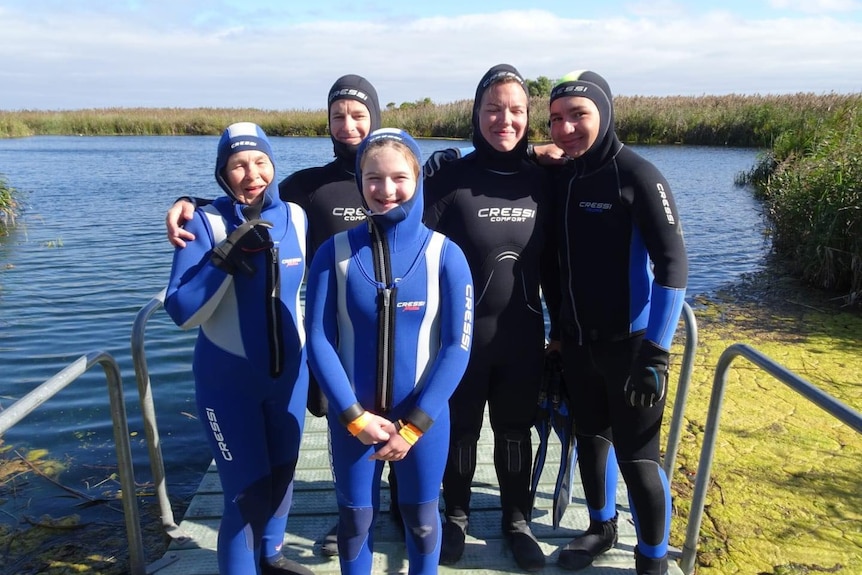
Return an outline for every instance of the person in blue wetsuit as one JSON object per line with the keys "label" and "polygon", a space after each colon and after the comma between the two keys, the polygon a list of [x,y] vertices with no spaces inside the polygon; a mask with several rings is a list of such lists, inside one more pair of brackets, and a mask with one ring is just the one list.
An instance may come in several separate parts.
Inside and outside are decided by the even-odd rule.
{"label": "person in blue wetsuit", "polygon": [[398,481],[399,505],[406,532],[410,574],[437,574],[440,543],[439,491],[449,439],[449,398],[467,366],[472,341],[474,293],[469,267],[459,246],[423,225],[423,191],[419,145],[404,131],[384,128],[373,133],[359,146],[356,177],[367,219],[365,224],[333,236],[318,249],[310,269],[307,287],[306,319],[309,330],[309,364],[329,402],[328,419],[337,500],[339,508],[338,545],[341,572],[347,575],[372,573],[373,527],[379,503],[379,482],[384,462],[392,462]]}
{"label": "person in blue wetsuit", "polygon": [[620,142],[615,134],[612,93],[604,78],[592,71],[577,71],[566,76],[553,88],[550,98],[550,129],[553,142],[574,160],[560,170],[556,192],[562,284],[559,327],[566,385],[573,411],[578,450],[578,460],[590,518],[589,528],[562,548],[557,562],[572,571],[588,566],[597,555],[611,548],[617,541],[616,486],[617,463],[628,488],[637,533],[636,568],[638,575],[656,575],[666,573],[671,504],[668,481],[660,464],[659,436],[667,390],[669,351],[683,305],[689,271],[680,218],[670,187],[656,167]]}
{"label": "person in blue wetsuit", "polygon": [[299,305],[299,292],[305,270],[306,216],[301,209],[278,199],[271,145],[265,133],[255,123],[241,122],[228,126],[218,142],[215,179],[226,194],[202,209],[186,224],[197,239],[186,248],[176,248],[164,306],[172,319],[183,329],[199,327],[193,360],[197,409],[218,469],[224,495],[224,510],[219,529],[217,550],[219,571],[222,575],[266,575],[311,574],[310,570],[286,558],[281,551],[292,495],[293,480],[303,426],[308,382],[304,331]]}
{"label": "person in blue wetsuit", "polygon": [[527,159],[528,97],[524,79],[514,67],[502,63],[487,70],[477,86],[472,115],[474,152],[443,164],[426,182],[426,224],[449,237],[464,250],[476,285],[475,337],[468,369],[450,401],[452,434],[443,485],[446,521],[443,527],[442,564],[455,564],[463,554],[470,512],[471,486],[476,467],[477,448],[486,402],[494,438],[494,463],[499,484],[502,513],[501,528],[520,568],[530,571],[542,568],[546,559],[530,528],[532,501],[530,486],[532,451],[531,438],[544,363],[545,334],[540,285],[547,284],[546,295],[558,290],[556,271],[556,246],[546,240],[551,234],[550,183],[545,170]]}

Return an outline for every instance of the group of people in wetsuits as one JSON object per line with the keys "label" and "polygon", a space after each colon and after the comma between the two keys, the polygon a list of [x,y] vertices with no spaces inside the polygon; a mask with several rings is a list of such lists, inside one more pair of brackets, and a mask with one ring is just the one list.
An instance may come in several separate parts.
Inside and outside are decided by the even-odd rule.
{"label": "group of people in wetsuits", "polygon": [[[659,434],[667,387],[669,349],[685,296],[687,262],[679,215],[668,183],[654,166],[621,143],[614,132],[613,96],[605,79],[591,71],[572,72],[555,85],[550,97],[550,133],[561,160],[541,166],[528,142],[529,98],[524,78],[509,64],[490,68],[477,85],[472,114],[472,149],[437,152],[423,164],[416,140],[401,130],[382,128],[376,91],[366,79],[351,74],[338,79],[328,93],[327,106],[335,159],[324,167],[301,170],[276,185],[271,148],[265,134],[255,124],[232,124],[219,141],[215,178],[227,195],[212,202],[179,202],[168,212],[168,238],[177,246],[165,308],[181,327],[201,326],[193,363],[198,407],[222,479],[225,501],[218,548],[220,573],[311,573],[281,553],[305,409],[327,418],[338,509],[338,524],[324,543],[324,552],[338,555],[342,574],[372,573],[373,532],[383,466],[389,463],[393,513],[404,529],[410,574],[437,573],[437,564],[456,565],[464,552],[478,442],[486,404],[494,437],[493,459],[500,491],[501,527],[516,562],[524,571],[540,571],[547,559],[531,528],[532,428],[541,382],[546,353],[560,351],[577,443],[578,461],[590,518],[589,526],[559,551],[557,564],[569,570],[582,569],[617,542],[616,487],[618,468],[628,486],[638,540],[634,558],[638,575],[666,573],[671,504],[668,483],[659,462]],[[301,317],[299,286],[307,269],[305,318]],[[542,297],[550,315],[551,333],[545,333]],[[438,500],[441,485],[445,510],[441,519]]]}

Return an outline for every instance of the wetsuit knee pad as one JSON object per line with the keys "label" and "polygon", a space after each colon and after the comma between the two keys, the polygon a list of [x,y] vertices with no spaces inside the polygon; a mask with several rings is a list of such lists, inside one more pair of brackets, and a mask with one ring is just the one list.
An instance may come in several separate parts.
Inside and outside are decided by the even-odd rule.
{"label": "wetsuit knee pad", "polygon": [[272,475],[272,497],[273,515],[276,517],[283,517],[287,515],[292,504],[293,486],[293,479],[295,467],[295,463],[274,467]]}
{"label": "wetsuit knee pad", "polygon": [[439,528],[439,522],[438,501],[434,501],[418,504],[401,504],[401,514],[407,528],[406,532],[422,555],[426,555],[433,552],[437,544]]}
{"label": "wetsuit knee pad", "polygon": [[374,510],[370,507],[352,508],[339,506],[338,541],[338,549],[340,557],[349,562],[355,560],[359,555],[369,534],[374,518]]}
{"label": "wetsuit knee pad", "polygon": [[618,479],[617,464],[613,444],[605,437],[598,435],[580,435],[576,434],[578,461],[580,468],[591,519],[598,521],[606,521],[612,519],[616,514],[616,487]]}
{"label": "wetsuit knee pad", "polygon": [[671,508],[668,482],[664,471],[658,463],[650,460],[638,460],[634,461],[620,461],[619,466],[628,487],[629,498],[638,538],[638,547],[646,557],[662,557],[667,553]]}
{"label": "wetsuit knee pad", "polygon": [[529,433],[518,431],[509,431],[495,435],[495,463],[499,471],[505,471],[511,474],[517,474],[529,469],[532,455],[531,450],[531,437]]}
{"label": "wetsuit knee pad", "polygon": [[450,445],[449,456],[449,463],[450,469],[456,471],[458,475],[465,476],[472,478],[475,472],[476,462],[476,440],[460,440]]}
{"label": "wetsuit knee pad", "polygon": [[250,526],[255,538],[261,535],[265,525],[273,511],[270,490],[271,481],[269,477],[256,482],[233,498],[233,502],[237,507],[244,523]]}

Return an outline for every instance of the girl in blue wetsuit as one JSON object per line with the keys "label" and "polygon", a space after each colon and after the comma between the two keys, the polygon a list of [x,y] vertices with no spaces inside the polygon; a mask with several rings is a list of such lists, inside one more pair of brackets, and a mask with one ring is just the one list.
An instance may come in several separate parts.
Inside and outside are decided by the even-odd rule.
{"label": "girl in blue wetsuit", "polygon": [[309,330],[309,364],[329,401],[328,417],[339,514],[338,541],[340,568],[345,575],[372,573],[373,525],[379,502],[379,482],[384,461],[393,462],[399,485],[398,498],[405,528],[410,574],[437,574],[440,543],[439,493],[449,439],[449,398],[467,367],[472,337],[473,289],[469,268],[462,252],[453,242],[424,226],[420,151],[415,141],[402,130],[386,129],[374,131],[360,146],[357,163],[357,179],[368,223],[336,235],[319,247],[311,266],[307,288],[306,320]]}
{"label": "girl in blue wetsuit", "polygon": [[214,177],[227,195],[198,210],[198,215],[185,225],[198,239],[175,251],[165,307],[172,319],[182,328],[200,327],[194,353],[193,366],[198,412],[217,465],[224,495],[224,510],[218,536],[218,564],[221,575],[312,573],[307,569],[285,558],[281,552],[303,425],[308,382],[303,327],[299,311],[299,290],[305,268],[306,220],[303,210],[278,200],[271,146],[264,133],[257,125],[245,122],[229,125],[220,138]]}

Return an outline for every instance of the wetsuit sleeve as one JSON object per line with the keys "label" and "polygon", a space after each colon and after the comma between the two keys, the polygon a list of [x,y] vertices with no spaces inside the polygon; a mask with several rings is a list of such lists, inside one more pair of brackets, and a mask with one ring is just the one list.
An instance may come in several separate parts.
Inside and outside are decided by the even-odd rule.
{"label": "wetsuit sleeve", "polygon": [[418,394],[415,408],[404,418],[424,432],[448,404],[449,399],[462,378],[468,363],[472,341],[474,298],[472,279],[468,264],[462,250],[453,242],[447,239],[441,254],[442,259],[440,281],[441,316],[440,327],[441,347],[424,384]]}
{"label": "wetsuit sleeve", "polygon": [[292,174],[280,182],[278,187],[279,191],[279,195],[282,200],[286,202],[295,203],[307,211],[307,194],[302,193],[301,189],[297,182],[296,174]]}
{"label": "wetsuit sleeve", "polygon": [[446,175],[437,171],[430,177],[426,175],[424,182],[424,197],[425,201],[423,217],[423,222],[431,229],[446,234],[442,228],[444,216],[447,209],[452,203],[456,197],[457,186],[446,185],[444,181]]}
{"label": "wetsuit sleeve", "polygon": [[174,322],[183,329],[188,329],[198,326],[209,318],[220,302],[232,279],[230,275],[218,268],[209,260],[213,247],[212,233],[207,222],[207,218],[201,210],[197,210],[196,217],[186,223],[186,229],[194,233],[197,239],[193,242],[189,242],[185,248],[175,248],[171,273],[165,300],[165,309]]}
{"label": "wetsuit sleeve", "polygon": [[175,203],[182,201],[186,201],[192,203],[196,208],[214,203],[212,199],[188,196],[182,196],[177,198],[174,202]]}
{"label": "wetsuit sleeve", "polygon": [[651,293],[650,315],[645,337],[666,350],[670,348],[683,306],[688,274],[688,261],[679,214],[669,184],[654,166],[646,164],[639,172],[633,200],[633,212],[636,224],[640,230],[653,267],[654,278]]}
{"label": "wetsuit sleeve", "polygon": [[327,397],[330,405],[329,412],[338,416],[359,402],[337,353],[337,292],[336,273],[334,267],[334,242],[330,239],[321,245],[314,257],[309,271],[306,292],[306,314],[307,346],[309,365],[321,389]]}

